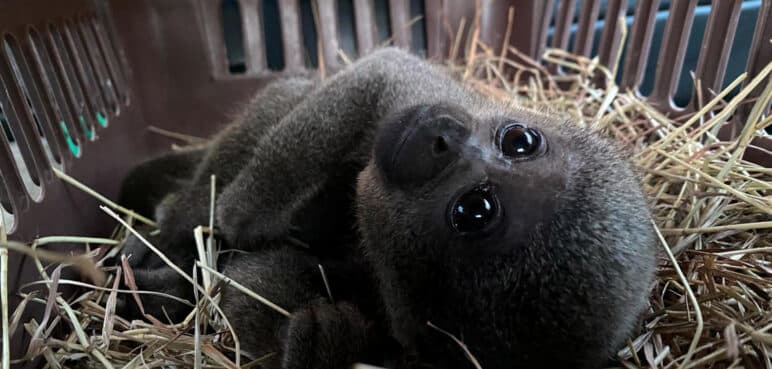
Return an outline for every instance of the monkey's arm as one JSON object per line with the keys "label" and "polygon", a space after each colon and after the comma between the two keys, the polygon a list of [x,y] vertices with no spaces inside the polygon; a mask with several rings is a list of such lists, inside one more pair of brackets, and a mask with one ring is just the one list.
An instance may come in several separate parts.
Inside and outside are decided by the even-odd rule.
{"label": "monkey's arm", "polygon": [[218,193],[233,180],[250,159],[255,145],[270,127],[276,124],[304,98],[314,85],[314,81],[307,78],[289,78],[270,83],[249,102],[245,111],[237,117],[235,122],[213,139],[209,149],[201,159],[190,183],[166,197],[156,209],[155,215],[161,231],[159,241],[162,247],[182,247],[181,253],[191,252],[187,247],[192,245],[192,232],[196,226],[208,224],[209,220],[211,189],[210,177],[215,174],[216,180],[215,190]]}
{"label": "monkey's arm", "polygon": [[396,110],[423,103],[469,101],[469,93],[438,70],[414,56],[397,49],[384,49],[364,58],[335,75],[314,91],[275,126],[270,128],[257,144],[252,159],[220,196],[217,205],[218,218],[217,225],[229,241],[236,243],[280,237],[288,232],[293,214],[319,192],[336,168],[355,162],[362,166],[366,163],[378,121],[384,116]]}

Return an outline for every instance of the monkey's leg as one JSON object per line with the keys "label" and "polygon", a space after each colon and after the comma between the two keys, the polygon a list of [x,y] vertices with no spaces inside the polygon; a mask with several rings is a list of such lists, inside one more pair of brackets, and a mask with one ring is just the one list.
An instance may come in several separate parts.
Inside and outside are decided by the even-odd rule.
{"label": "monkey's leg", "polygon": [[[190,266],[196,255],[193,231],[196,226],[209,224],[211,189],[210,176],[215,174],[217,181],[216,188],[218,192],[232,179],[251,157],[251,150],[259,138],[268,127],[275,124],[295,106],[313,86],[313,80],[302,78],[291,78],[276,81],[268,85],[252,99],[241,116],[232,124],[212,140],[205,153],[201,155],[194,173],[185,185],[168,194],[155,209],[155,215],[160,231],[158,235],[151,235],[144,231],[145,237],[174,263],[186,271],[190,271]],[[171,275],[164,281],[167,285],[158,285],[155,278],[171,270],[136,237],[129,235],[124,246],[123,254],[131,255],[129,262],[132,267],[139,269],[159,269],[154,272],[138,273],[135,277],[139,289],[156,290],[160,288],[174,292],[193,290],[180,287],[188,284],[185,280]]]}
{"label": "monkey's leg", "polygon": [[294,213],[300,209],[322,189],[332,173],[341,166],[353,163],[364,166],[368,158],[378,121],[387,114],[410,106],[443,102],[473,102],[474,98],[443,73],[408,53],[394,49],[386,49],[374,53],[335,75],[314,91],[278,124],[267,131],[256,146],[252,159],[222,193],[217,202],[218,225],[228,241],[236,244],[252,242],[256,239],[273,239],[286,234]]}
{"label": "monkey's leg", "polygon": [[[224,268],[224,274],[291,313],[289,318],[265,306],[232,287],[226,287],[222,295],[221,306],[238,336],[242,351],[255,358],[274,353],[274,357],[264,364],[268,368],[309,368],[321,369],[346,368],[359,361],[374,363],[380,350],[384,350],[385,329],[363,313],[356,299],[365,290],[373,287],[358,283],[368,279],[364,270],[355,270],[344,265],[327,263],[301,250],[286,245],[277,249],[246,254],[235,254],[232,262]],[[324,265],[334,302],[328,296],[323,277],[318,268],[320,264]]]}

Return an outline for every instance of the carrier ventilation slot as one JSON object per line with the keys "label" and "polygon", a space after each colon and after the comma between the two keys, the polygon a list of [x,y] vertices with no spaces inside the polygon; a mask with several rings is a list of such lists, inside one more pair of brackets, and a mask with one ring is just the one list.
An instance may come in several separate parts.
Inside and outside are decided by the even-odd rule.
{"label": "carrier ventilation slot", "polygon": [[289,1],[269,0],[222,0],[215,3],[206,2],[204,15],[207,24],[221,34],[217,37],[209,37],[212,48],[214,67],[218,75],[254,75],[269,71],[294,71],[311,68],[319,68],[321,57],[326,67],[336,67],[348,60],[353,60],[382,45],[394,45],[408,49],[423,57],[427,54],[426,9],[426,0],[341,0],[333,2],[308,0]]}
{"label": "carrier ventilation slot", "polygon": [[[96,81],[96,74],[86,55],[82,41],[75,29],[73,22],[69,20],[62,24],[62,34],[73,65],[77,80],[80,84],[81,90],[87,102],[90,106],[89,111],[85,116],[85,120],[92,130],[98,125],[103,125],[100,121],[100,116],[105,116],[107,109],[106,99],[102,94]],[[92,139],[96,139],[96,131],[93,132]]]}
{"label": "carrier ventilation slot", "polygon": [[261,11],[260,11],[262,27],[265,43],[266,59],[268,70],[277,71],[283,70],[285,66],[284,51],[281,32],[276,32],[281,28],[278,0],[263,0],[261,3]]}
{"label": "carrier ventilation slot", "polygon": [[65,91],[69,96],[70,106],[74,116],[74,122],[83,138],[87,141],[92,141],[96,139],[95,129],[91,123],[91,103],[85,99],[79,75],[76,71],[73,60],[74,56],[70,45],[65,43],[63,36],[57,26],[51,25],[49,29],[54,48],[53,54],[57,57],[60,67],[59,76]]}
{"label": "carrier ventilation slot", "polygon": [[86,19],[80,18],[75,24],[81,39],[86,58],[91,66],[97,85],[98,91],[103,97],[106,104],[106,111],[97,114],[97,123],[102,127],[108,126],[108,113],[114,113],[119,111],[117,93],[113,79],[109,72],[105,57],[102,53],[92,29]]}
{"label": "carrier ventilation slot", "polygon": [[223,0],[221,8],[224,40],[228,65],[228,69],[231,74],[241,74],[246,72],[246,64],[243,33],[242,16],[240,4],[237,0]]}
{"label": "carrier ventilation slot", "polygon": [[[61,141],[56,134],[50,118],[52,114],[51,105],[44,102],[43,91],[39,60],[33,55],[34,51],[30,43],[22,43],[21,55],[16,56],[14,73],[16,84],[24,98],[26,111],[25,117],[30,117],[34,124],[33,131],[37,134],[33,135],[39,142],[45,154],[45,160],[41,163],[41,167],[47,167],[46,163],[60,168],[62,163]],[[13,46],[17,45],[17,41],[9,35],[5,37],[7,43]]]}
{"label": "carrier ventilation slot", "polygon": [[65,169],[70,161],[82,155],[83,143],[96,138],[96,127],[106,127],[110,118],[118,114],[121,106],[129,103],[125,61],[109,30],[93,15],[49,25],[42,32],[29,25],[22,35],[3,33],[0,48],[0,150],[0,211],[6,230],[13,231],[17,219],[14,215],[27,208],[30,201],[42,201],[46,182],[52,178],[50,167]]}
{"label": "carrier ventilation slot", "polygon": [[354,0],[338,0],[337,3],[338,6],[337,13],[338,36],[340,40],[339,46],[346,57],[351,60],[355,59],[358,54],[357,39],[355,21]]}
{"label": "carrier ventilation slot", "polygon": [[0,101],[3,117],[2,121],[3,129],[12,156],[14,160],[16,171],[28,196],[35,201],[40,200],[42,195],[40,169],[41,164],[46,161],[45,156],[38,140],[39,134],[29,111],[29,100],[24,92],[26,83],[22,78],[19,63],[20,52],[15,39],[9,35],[4,35],[3,40],[2,60],[0,64],[0,77],[3,81],[4,87]]}

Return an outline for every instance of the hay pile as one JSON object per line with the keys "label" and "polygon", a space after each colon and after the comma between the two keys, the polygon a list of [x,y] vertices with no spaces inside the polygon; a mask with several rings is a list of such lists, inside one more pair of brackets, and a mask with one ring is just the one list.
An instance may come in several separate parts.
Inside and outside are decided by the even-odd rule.
{"label": "hay pile", "polygon": [[[472,47],[465,48],[465,64],[448,64],[466,84],[492,96],[522,105],[565,113],[582,126],[608,133],[628,147],[649,196],[662,247],[657,284],[653,287],[650,308],[637,337],[631,337],[626,348],[617,353],[620,368],[772,368],[772,204],[772,169],[742,160],[752,138],[772,122],[766,111],[772,101],[771,63],[730,101],[722,100],[728,91],[740,85],[747,76],[742,76],[714,98],[704,97],[699,112],[673,119],[662,114],[629,91],[622,91],[612,82],[600,86],[597,81],[613,81],[616,68],[603,68],[597,61],[550,49],[544,60],[561,65],[567,74],[558,76],[512,49],[497,55],[472,37]],[[181,368],[227,367],[257,367],[262,358],[246,358],[238,354],[238,340],[231,334],[227,320],[218,314],[217,296],[223,277],[208,267],[216,264],[216,246],[208,237],[206,226],[196,229],[203,281],[193,281],[198,287],[196,308],[186,320],[172,325],[159,316],[149,322],[129,322],[114,314],[117,293],[129,293],[140,299],[138,290],[117,291],[118,280],[132,274],[127,264],[122,268],[102,268],[99,260],[114,254],[133,222],[151,223],[102,198],[107,206],[102,208],[122,224],[111,240],[75,237],[40,239],[30,246],[5,242],[8,247],[33,255],[49,295],[31,294],[27,285],[20,292],[25,301],[10,314],[10,329],[25,329],[33,338],[26,358],[42,356],[50,369],[77,364],[114,368],[175,366]],[[111,250],[94,258],[41,253],[37,247],[56,242],[80,242],[92,247],[107,245]],[[744,130],[737,140],[724,143],[717,138],[718,130],[743,103],[753,105]],[[93,270],[92,260],[97,260],[99,273],[93,275],[94,284],[61,279],[62,265],[74,265],[86,270]],[[40,321],[18,322],[18,314],[31,304],[45,304],[47,313]],[[55,292],[64,284],[83,286],[81,294],[65,300]],[[73,328],[68,338],[51,337],[51,330],[59,324]],[[748,101],[747,96],[756,85],[764,90],[756,101]],[[39,259],[57,259],[65,264],[44,267]],[[262,303],[261,297],[252,291],[244,291]],[[3,295],[14,292],[3,285]]]}

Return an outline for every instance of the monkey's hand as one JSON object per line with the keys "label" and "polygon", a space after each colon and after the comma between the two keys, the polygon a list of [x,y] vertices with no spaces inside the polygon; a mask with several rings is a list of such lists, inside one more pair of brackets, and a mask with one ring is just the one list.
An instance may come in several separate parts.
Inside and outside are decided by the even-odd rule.
{"label": "monkey's hand", "polygon": [[376,359],[371,353],[381,350],[373,324],[353,305],[346,303],[331,304],[327,303],[317,303],[297,311],[293,315],[284,333],[284,346],[282,364],[282,369],[333,369],[348,368],[357,363]]}

